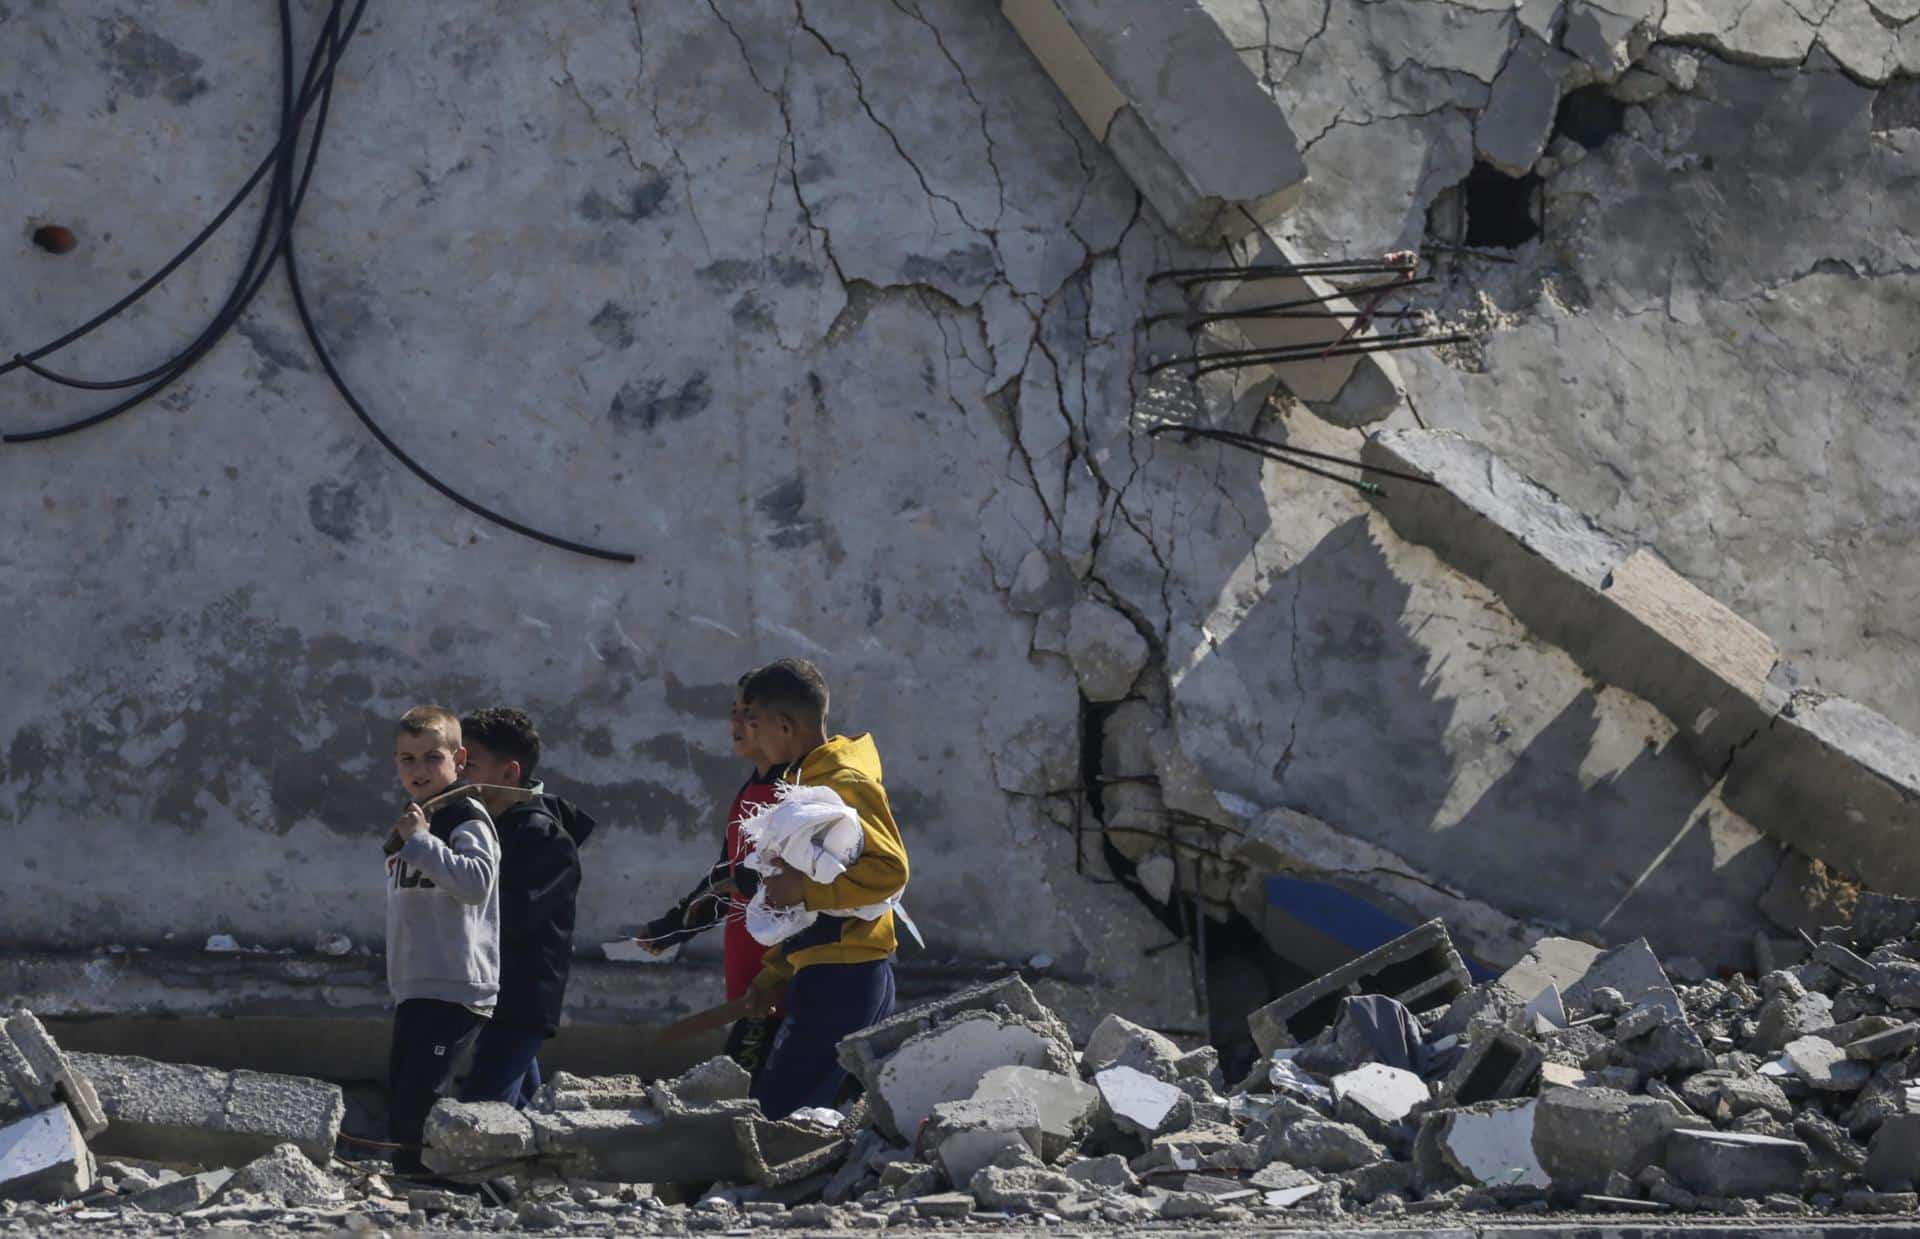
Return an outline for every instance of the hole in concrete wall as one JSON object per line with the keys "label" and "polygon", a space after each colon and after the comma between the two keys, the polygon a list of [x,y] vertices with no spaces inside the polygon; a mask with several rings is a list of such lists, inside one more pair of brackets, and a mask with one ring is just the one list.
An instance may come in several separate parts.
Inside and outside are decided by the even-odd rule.
{"label": "hole in concrete wall", "polygon": [[1892,81],[1876,93],[1871,108],[1871,129],[1882,132],[1897,129],[1920,129],[1920,79],[1905,78]]}
{"label": "hole in concrete wall", "polygon": [[1594,149],[1602,145],[1607,139],[1623,130],[1626,105],[1609,94],[1607,86],[1593,85],[1570,92],[1562,98],[1556,115],[1554,136],[1565,137],[1588,149]]}
{"label": "hole in concrete wall", "polygon": [[1462,186],[1466,219],[1464,244],[1471,247],[1515,248],[1537,237],[1541,231],[1541,177],[1531,173],[1520,177],[1511,177],[1488,164],[1480,163],[1475,166]]}

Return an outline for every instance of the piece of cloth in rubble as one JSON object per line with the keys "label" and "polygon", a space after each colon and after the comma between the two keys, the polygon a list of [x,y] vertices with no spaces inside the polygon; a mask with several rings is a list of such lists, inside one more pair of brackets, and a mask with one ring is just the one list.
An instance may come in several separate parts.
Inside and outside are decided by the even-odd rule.
{"label": "piece of cloth in rubble", "polygon": [[492,1018],[496,1023],[551,1038],[558,1030],[571,969],[577,898],[582,876],[577,847],[596,829],[595,819],[561,797],[545,793],[542,784],[534,783],[534,799],[508,808],[496,822],[501,849],[500,890],[500,991]]}
{"label": "piece of cloth in rubble", "polygon": [[1371,1062],[1423,1074],[1429,1054],[1423,1030],[1417,1018],[1403,1003],[1382,994],[1344,997],[1338,1005],[1332,1024],[1300,1050],[1293,1060],[1303,1069],[1320,1075],[1337,1074]]}
{"label": "piece of cloth in rubble", "polygon": [[[864,833],[860,857],[830,884],[805,883],[804,906],[819,912],[884,904],[905,890],[910,872],[907,850],[884,789],[880,757],[870,735],[836,736],[806,755],[794,780],[802,785],[831,787],[857,814]],[[768,950],[758,985],[775,985],[786,982],[799,970],[820,963],[856,963],[889,958],[897,948],[895,917],[889,912],[873,920],[850,917],[823,917],[800,937]]]}
{"label": "piece of cloth in rubble", "polygon": [[[743,863],[753,849],[740,836],[740,823],[755,810],[774,801],[779,770],[771,769],[752,773],[733,798],[719,859],[670,912],[647,923],[640,936],[662,949],[687,941],[723,921],[723,958],[727,1001],[733,1001],[744,995],[759,972],[766,949],[746,929],[744,911],[756,889],[760,875]],[[710,898],[715,888],[730,880],[738,894]]]}
{"label": "piece of cloth in rubble", "polygon": [[395,1002],[427,998],[462,1005],[485,1017],[495,1006],[500,981],[500,851],[493,823],[477,798],[456,796],[442,804],[430,818],[428,829],[413,834],[397,852],[385,858],[388,888],[386,958],[389,986]]}

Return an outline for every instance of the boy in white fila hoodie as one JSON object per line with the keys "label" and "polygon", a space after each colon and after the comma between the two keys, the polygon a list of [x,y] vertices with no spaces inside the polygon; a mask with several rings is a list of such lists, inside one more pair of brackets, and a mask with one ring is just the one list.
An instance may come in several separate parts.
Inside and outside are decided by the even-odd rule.
{"label": "boy in white fila hoodie", "polygon": [[465,756],[458,716],[436,705],[410,709],[400,722],[395,741],[395,767],[411,802],[387,841],[387,969],[390,990],[397,1004],[389,1059],[390,1127],[393,1141],[404,1146],[394,1156],[395,1170],[406,1175],[426,1172],[419,1155],[425,1119],[464,1051],[491,1015],[499,986],[499,845],[493,823],[477,796],[457,795]]}

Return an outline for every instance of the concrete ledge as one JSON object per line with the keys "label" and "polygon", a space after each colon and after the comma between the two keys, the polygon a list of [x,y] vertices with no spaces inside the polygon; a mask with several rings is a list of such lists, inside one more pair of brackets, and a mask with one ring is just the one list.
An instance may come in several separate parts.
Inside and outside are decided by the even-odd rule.
{"label": "concrete ledge", "polygon": [[1375,501],[1396,531],[1491,587],[1523,623],[1564,650],[1596,678],[1637,694],[1667,714],[1711,778],[1726,774],[1725,802],[1761,830],[1885,892],[1920,897],[1920,854],[1914,809],[1920,805],[1920,740],[1877,713],[1845,698],[1788,693],[1778,648],[1760,631],[1686,581],[1646,549],[1634,550],[1598,529],[1538,484],[1512,470],[1486,447],[1453,432],[1401,430],[1376,434],[1365,447],[1367,460],[1431,477],[1439,486],[1391,485]]}
{"label": "concrete ledge", "polygon": [[1001,11],[1091,130],[1107,146],[1169,228],[1196,245],[1245,230],[1247,216],[1257,225],[1278,218],[1295,201],[1308,173],[1294,136],[1277,102],[1265,92],[1211,17],[1193,0],[1002,0]]}
{"label": "concrete ledge", "polygon": [[[0,992],[35,1010],[68,1051],[126,1054],[227,1069],[246,1068],[337,1080],[384,1080],[391,1016],[383,958],[131,949],[116,953],[28,952],[0,954]],[[696,963],[657,965],[622,964],[576,958],[562,1027],[541,1055],[544,1067],[590,1075],[636,1072],[668,1076],[719,1052],[723,1031],[660,1049],[651,1043],[657,1028],[724,1000],[720,968]],[[895,961],[901,1005],[939,997],[1009,969],[999,961],[932,963]],[[1076,980],[1049,975],[1048,984],[1078,986]]]}

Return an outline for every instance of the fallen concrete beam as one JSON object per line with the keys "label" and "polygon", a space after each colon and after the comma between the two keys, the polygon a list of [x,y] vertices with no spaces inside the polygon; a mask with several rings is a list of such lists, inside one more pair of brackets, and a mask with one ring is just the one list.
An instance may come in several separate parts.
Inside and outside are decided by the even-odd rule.
{"label": "fallen concrete beam", "polygon": [[1648,551],[1635,549],[1597,527],[1537,483],[1514,470],[1484,445],[1450,431],[1396,430],[1373,436],[1362,455],[1374,463],[1428,477],[1438,485],[1389,485],[1374,501],[1400,535],[1435,551],[1451,565],[1491,587],[1519,620],[1600,679],[1641,696],[1668,715],[1708,770],[1719,772],[1735,748],[1752,737],[1786,699],[1786,690],[1770,679],[1779,663],[1779,651],[1763,633],[1687,582]]}
{"label": "fallen concrete beam", "polygon": [[1278,218],[1297,199],[1308,172],[1284,113],[1196,0],[1001,0],[1004,15],[1098,140],[1104,143],[1163,221],[1184,239],[1197,244],[1238,235]]}
{"label": "fallen concrete beam", "polygon": [[75,1199],[93,1188],[96,1165],[74,1117],[66,1106],[55,1106],[0,1127],[0,1200],[55,1201]]}
{"label": "fallen concrete beam", "polygon": [[1920,897],[1920,848],[1915,847],[1916,808],[1920,808],[1920,738],[1852,699],[1798,694],[1737,754],[1727,775],[1724,796],[1728,806],[1779,839],[1860,879],[1879,891]]}
{"label": "fallen concrete beam", "polygon": [[1779,650],[1765,634],[1686,581],[1649,551],[1631,548],[1593,525],[1544,488],[1510,468],[1486,447],[1451,431],[1397,430],[1375,435],[1363,451],[1367,460],[1429,477],[1437,486],[1393,485],[1374,500],[1396,531],[1494,589],[1515,616],[1602,681],[1639,695],[1667,715],[1709,775],[1726,774],[1725,802],[1755,827],[1888,893],[1920,895],[1920,850],[1911,847],[1911,824],[1920,801],[1920,739],[1856,701],[1788,690]]}
{"label": "fallen concrete beam", "polygon": [[1749,1133],[1691,1130],[1674,1131],[1666,1149],[1664,1168],[1688,1190],[1707,1197],[1761,1197],[1776,1193],[1799,1195],[1811,1159],[1809,1148],[1803,1142]]}
{"label": "fallen concrete beam", "polygon": [[1366,994],[1380,994],[1397,999],[1416,1013],[1449,1002],[1471,988],[1471,979],[1442,922],[1435,919],[1250,1013],[1247,1023],[1261,1054],[1307,1041],[1332,1023],[1341,998]]}
{"label": "fallen concrete beam", "polygon": [[161,1160],[233,1166],[267,1154],[283,1143],[292,1143],[317,1164],[324,1165],[332,1154],[346,1106],[339,1086],[308,1078],[163,1063],[135,1057],[71,1054],[74,1065],[95,1083],[109,1126],[94,1143],[101,1153]]}

